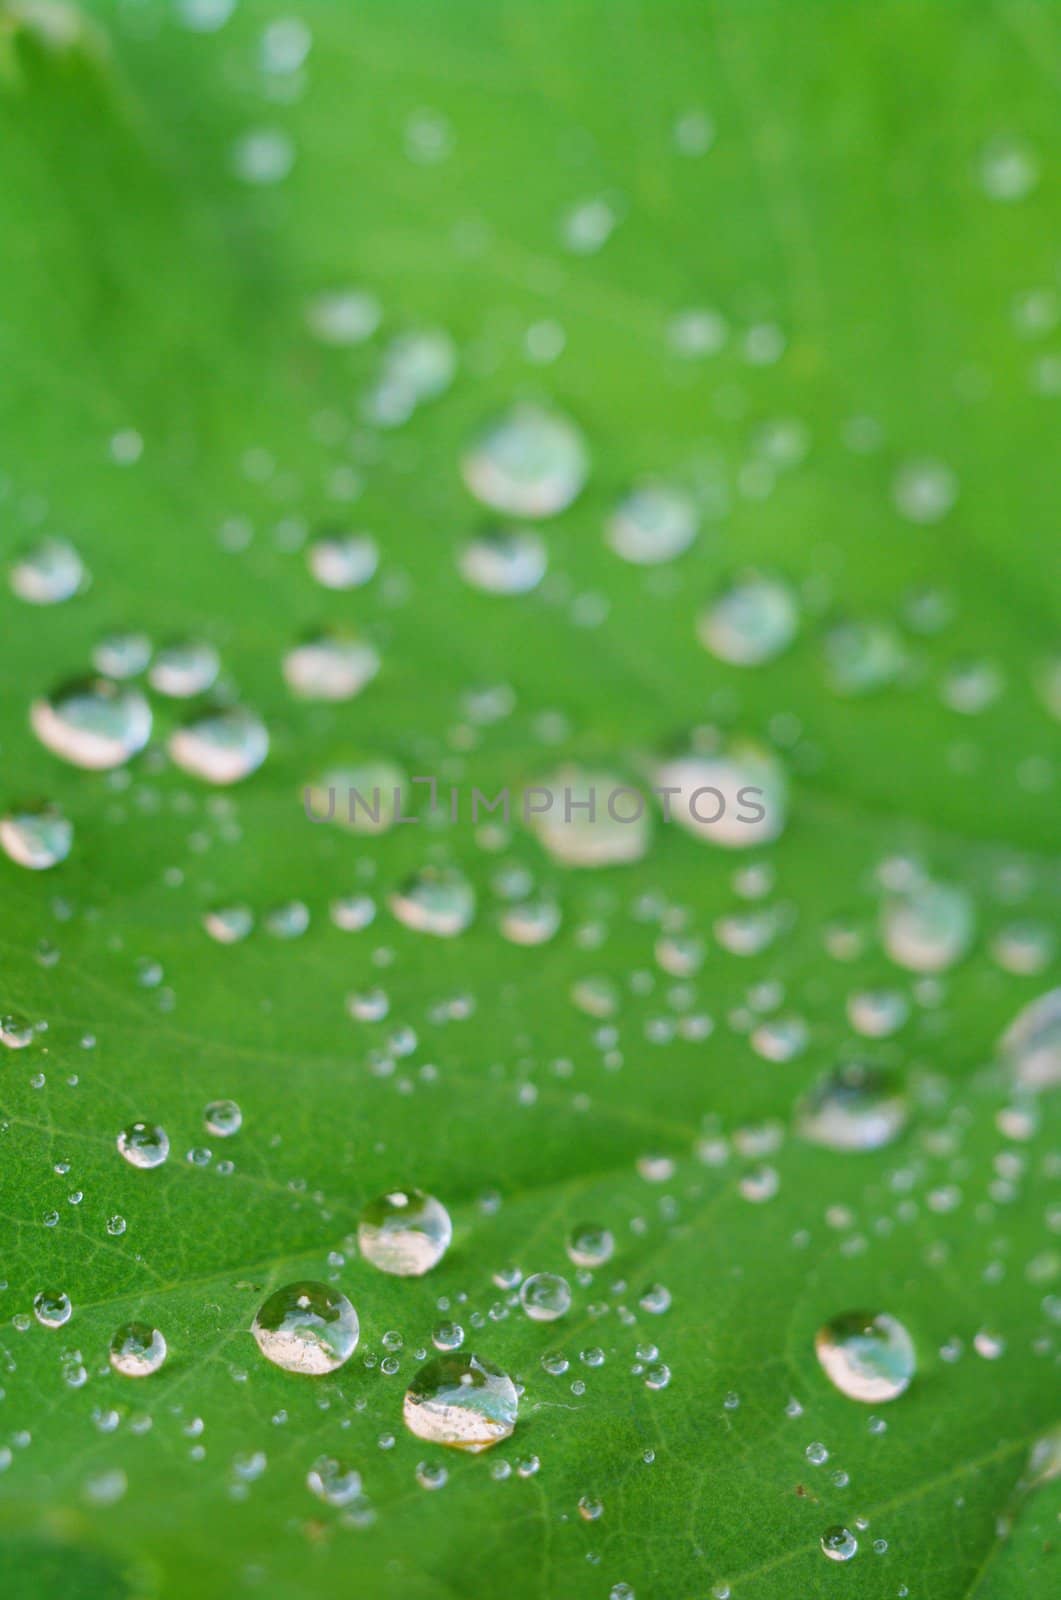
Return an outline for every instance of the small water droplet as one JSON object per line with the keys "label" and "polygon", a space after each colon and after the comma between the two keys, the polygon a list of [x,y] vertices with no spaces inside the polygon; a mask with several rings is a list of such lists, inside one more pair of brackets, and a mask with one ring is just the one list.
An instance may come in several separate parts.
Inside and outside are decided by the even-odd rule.
{"label": "small water droplet", "polygon": [[878,1149],[894,1141],[905,1129],[909,1116],[909,1104],[899,1079],[887,1070],[852,1063],[827,1076],[811,1089],[796,1107],[795,1129],[804,1140],[828,1149],[840,1151],[861,1151]]}
{"label": "small water droplet", "polygon": [[11,860],[21,866],[34,871],[46,870],[59,864],[69,856],[73,842],[73,825],[57,805],[43,802],[32,805],[13,807],[0,820],[0,846]]}
{"label": "small water droplet", "polygon": [[146,746],[152,729],[152,713],[141,691],[100,678],[81,678],[64,684],[50,695],[33,702],[30,713],[31,727],[42,744],[61,759],[84,770],[109,770],[125,763]]}
{"label": "small water droplet", "polygon": [[160,1331],[148,1324],[131,1321],[116,1332],[111,1342],[109,1356],[111,1367],[120,1375],[133,1378],[148,1376],[159,1370],[166,1358],[167,1348],[166,1340]]}
{"label": "small water droplet", "polygon": [[66,601],[88,584],[88,575],[79,553],[69,541],[55,537],[45,537],[37,542],[12,564],[9,575],[11,589],[18,598],[32,605],[49,606]]}
{"label": "small water droplet", "polygon": [[821,1549],[828,1559],[835,1562],[846,1562],[856,1555],[858,1548],[857,1538],[845,1527],[836,1524],[824,1532],[820,1541]]}
{"label": "small water droplet", "polygon": [[717,596],[698,620],[698,635],[705,649],[722,661],[739,666],[757,666],[770,661],[783,652],[795,637],[798,624],[798,611],[795,599],[789,587],[778,579],[756,574],[749,574],[734,581]]}
{"label": "small water droplet", "polygon": [[686,491],[667,484],[650,482],[638,486],[629,491],[613,510],[606,527],[607,543],[624,561],[636,565],[656,565],[674,560],[691,546],[698,532],[699,518],[695,503]]}
{"label": "small water droplet", "polygon": [[388,903],[394,916],[407,928],[439,937],[454,937],[465,931],[473,920],[476,902],[471,883],[456,869],[426,867],[417,872],[389,897]]}
{"label": "small water droplet", "polygon": [[481,503],[503,514],[533,518],[554,516],[568,507],[581,491],[588,473],[588,461],[584,441],[573,423],[559,414],[534,405],[517,405],[488,427],[473,442],[462,458],[462,470],[468,489]]}
{"label": "small water droplet", "polygon": [[160,1126],[143,1122],[135,1122],[123,1129],[117,1137],[117,1148],[126,1161],[132,1166],[142,1169],[150,1169],[160,1166],[169,1156],[170,1142],[165,1130]]}
{"label": "small water droplet", "polygon": [[193,718],[172,734],[168,746],[171,758],[183,771],[206,782],[217,785],[229,785],[243,780],[259,768],[268,754],[269,738],[265,725],[257,715],[245,707],[235,706],[208,711]]}
{"label": "small water droplet", "polygon": [[541,1322],[553,1321],[564,1315],[570,1308],[572,1301],[570,1287],[564,1278],[556,1274],[543,1272],[525,1278],[520,1288],[520,1301],[524,1311],[531,1320]]}
{"label": "small water droplet", "polygon": [[539,585],[547,569],[547,550],[541,537],[531,529],[500,527],[479,533],[460,549],[458,562],[461,575],[470,586],[487,593],[499,595],[518,595],[528,593]]}

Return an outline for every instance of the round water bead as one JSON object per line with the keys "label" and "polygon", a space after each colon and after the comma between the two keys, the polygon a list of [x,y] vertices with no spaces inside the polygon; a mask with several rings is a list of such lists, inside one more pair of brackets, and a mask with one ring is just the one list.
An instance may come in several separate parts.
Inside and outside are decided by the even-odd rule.
{"label": "round water bead", "polygon": [[157,692],[171,698],[191,698],[213,687],[220,671],[220,658],[215,647],[205,640],[187,639],[172,642],[159,650],[149,670],[148,681]]}
{"label": "round water bead", "polygon": [[319,634],[292,648],[283,657],[283,672],[285,680],[292,693],[303,699],[332,702],[345,701],[356,697],[379,672],[380,660],[377,650],[367,641],[350,635]]}
{"label": "round water bead", "polygon": [[0,1013],[0,1041],[7,1049],[18,1050],[26,1048],[32,1043],[34,1035],[34,1027],[23,1015],[15,1013]]}
{"label": "round water bead", "polygon": [[753,573],[737,579],[720,593],[700,616],[697,626],[700,643],[717,658],[733,665],[756,666],[774,659],[793,641],[798,625],[798,608],[791,589],[778,579]]}
{"label": "round water bead", "polygon": [[671,561],[688,549],[696,537],[700,517],[692,497],[683,490],[664,483],[645,483],[630,490],[613,510],[606,527],[606,541],[623,560],[636,565],[653,565]]}
{"label": "round water bead", "polygon": [[551,1322],[562,1316],[570,1309],[572,1298],[570,1287],[564,1278],[556,1274],[544,1272],[525,1277],[520,1289],[520,1301],[524,1311],[531,1320],[541,1322]]}
{"label": "round water bead", "polygon": [[333,1506],[347,1506],[361,1499],[362,1483],[360,1474],[341,1460],[326,1455],[318,1458],[307,1472],[306,1487],[323,1503]]}
{"label": "round water bead", "polygon": [[657,790],[671,790],[665,814],[691,835],[723,848],[740,849],[758,846],[779,837],[787,821],[788,783],[782,764],[772,752],[750,740],[735,738],[711,754],[691,754],[666,761],[657,768],[654,781]]}
{"label": "round water bead", "polygon": [[518,1413],[518,1393],[509,1376],[474,1355],[447,1355],[428,1362],[416,1375],[403,1400],[403,1421],[413,1434],[426,1441],[473,1453],[484,1451],[513,1433]]}
{"label": "round water bead", "polygon": [[84,770],[109,770],[125,763],[146,746],[152,729],[152,712],[140,690],[114,683],[107,679],[89,677],[66,682],[47,697],[33,701],[30,712],[31,725],[39,741],[61,759]]}
{"label": "round water bead", "polygon": [[595,1224],[581,1224],[572,1230],[566,1246],[569,1257],[575,1265],[584,1268],[594,1268],[605,1264],[613,1256],[615,1245],[614,1237],[610,1230]]}
{"label": "round water bead", "polygon": [[72,1313],[72,1306],[69,1296],[63,1291],[41,1291],[34,1297],[33,1308],[35,1317],[42,1326],[52,1329],[61,1327],[69,1320]]}
{"label": "round water bead", "polygon": [[254,912],[245,904],[237,903],[213,907],[204,913],[202,921],[205,930],[213,940],[222,944],[235,944],[249,936],[254,926]]}
{"label": "round water bead", "polygon": [[394,916],[407,928],[439,937],[454,937],[466,930],[474,917],[476,901],[471,884],[457,869],[425,867],[406,880],[389,898],[388,903]]}
{"label": "round water bead", "polygon": [[527,517],[552,517],[567,508],[581,492],[588,474],[588,458],[582,435],[573,423],[558,413],[525,403],[512,408],[478,435],[462,458],[462,472],[468,489],[480,502],[503,514]]}
{"label": "round water bead", "polygon": [[78,551],[67,540],[55,537],[43,537],[15,561],[10,570],[9,581],[14,594],[27,603],[39,606],[53,605],[69,599],[88,583],[88,575]]}
{"label": "round water bead", "polygon": [[146,634],[129,631],[109,634],[100,639],[92,651],[92,662],[97,671],[107,678],[124,679],[135,676],[144,670],[151,658],[153,644]]}
{"label": "round water bead", "polygon": [[435,1197],[416,1189],[404,1191],[391,1191],[370,1202],[362,1211],[358,1229],[358,1242],[362,1255],[381,1271],[400,1276],[420,1276],[436,1266],[448,1248],[452,1237],[452,1223],[444,1206]]}
{"label": "round water bead", "polygon": [[886,1313],[851,1312],[832,1319],[820,1328],[815,1337],[815,1351],[819,1362],[828,1377],[845,1396],[865,1403],[874,1404],[894,1400],[905,1391],[914,1376],[916,1364],[914,1347],[908,1331],[897,1319]]}
{"label": "round water bead", "polygon": [[891,1143],[905,1130],[909,1116],[909,1103],[900,1079],[886,1069],[852,1063],[825,1077],[802,1098],[796,1107],[795,1124],[797,1133],[808,1142],[836,1151],[861,1151],[878,1149]]}
{"label": "round water bead", "polygon": [[69,856],[73,840],[73,826],[58,806],[50,803],[41,803],[33,805],[14,807],[0,819],[0,846],[11,860],[21,866],[34,871],[46,870],[62,862]]}
{"label": "round water bead", "polygon": [[238,1132],[242,1125],[242,1113],[238,1103],[229,1099],[219,1099],[209,1103],[205,1108],[204,1124],[207,1131],[217,1137],[229,1137]]}
{"label": "round water bead", "polygon": [[891,959],[905,969],[921,973],[937,973],[953,967],[966,953],[972,941],[975,927],[975,910],[970,894],[957,886],[922,880],[906,893],[890,897],[882,909],[881,930],[884,946]]}
{"label": "round water bead", "polygon": [[[531,828],[552,860],[566,866],[598,868],[641,860],[646,854],[652,839],[652,820],[643,793],[612,773],[566,767],[526,792],[523,811]],[[552,799],[547,809],[539,809],[535,795],[546,791]]]}
{"label": "round water bead", "polygon": [[378,568],[379,554],[375,541],[367,534],[336,533],[321,535],[312,542],[307,552],[307,560],[310,571],[318,583],[331,590],[343,591],[361,587],[370,581]]}
{"label": "round water bead", "polygon": [[274,1364],[287,1371],[310,1375],[322,1375],[336,1370],[348,1360],[356,1347],[359,1335],[359,1319],[349,1300],[339,1291],[321,1283],[309,1281],[294,1283],[280,1288],[267,1298],[254,1318],[252,1332],[263,1355]]}
{"label": "round water bead", "polygon": [[215,785],[230,785],[245,779],[262,765],[268,753],[269,739],[265,725],[257,715],[245,707],[235,706],[211,710],[190,720],[172,734],[168,744],[169,753],[175,764],[188,774]]}
{"label": "round water bead", "polygon": [[515,595],[527,593],[538,586],[545,574],[547,566],[547,551],[541,537],[531,529],[500,527],[480,533],[466,543],[459,552],[458,563],[460,574],[470,586],[490,594]]}
{"label": "round water bead", "polygon": [[1061,988],[1055,988],[1024,1007],[1003,1035],[998,1048],[1019,1089],[1037,1092],[1061,1085]]}
{"label": "round water bead", "polygon": [[159,1370],[166,1358],[167,1352],[166,1340],[159,1330],[143,1322],[130,1322],[117,1330],[111,1342],[109,1356],[111,1367],[120,1375],[133,1378],[145,1377]]}
{"label": "round water bead", "polygon": [[844,1526],[834,1525],[824,1532],[820,1541],[820,1547],[827,1558],[835,1562],[846,1562],[856,1555],[858,1548],[858,1543],[854,1534]]}
{"label": "round water bead", "polygon": [[116,1140],[118,1151],[130,1165],[143,1169],[155,1168],[165,1162],[169,1154],[170,1142],[167,1134],[161,1126],[142,1122],[134,1122],[121,1131]]}

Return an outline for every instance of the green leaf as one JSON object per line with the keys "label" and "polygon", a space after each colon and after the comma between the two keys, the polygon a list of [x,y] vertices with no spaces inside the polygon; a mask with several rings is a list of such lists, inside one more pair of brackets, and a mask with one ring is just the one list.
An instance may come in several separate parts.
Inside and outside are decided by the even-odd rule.
{"label": "green leaf", "polygon": [[[1001,1600],[1055,1593],[1058,1484],[1041,1442],[1058,1423],[1057,1089],[1035,1093],[1000,1036],[1058,982],[1049,925],[1056,914],[1056,411],[1058,400],[1056,14],[1034,0],[988,5],[450,4],[124,4],[20,3],[0,7],[0,545],[7,568],[45,534],[71,540],[92,582],[57,607],[0,595],[2,807],[46,798],[73,822],[70,857],[39,874],[0,856],[0,1012],[35,1026],[28,1048],[0,1052],[0,1537],[7,1596],[584,1596]],[[123,630],[214,644],[230,694],[265,719],[269,759],[232,789],[200,784],[165,755],[188,706],[151,690],[152,744],[116,775],[61,763],[30,731],[29,705],[87,670],[102,639]],[[771,752],[789,791],[778,839],[745,851],[656,817],[639,859],[595,869],[564,864],[518,818],[521,791],[573,768],[648,789],[665,759],[712,740]],[[485,424],[526,401],[574,419],[591,457],[587,488],[541,530],[550,573],[530,594],[487,595],[461,579],[456,554],[492,521],[461,481],[460,458]],[[402,1426],[402,1398],[442,1320],[523,1387],[513,1437],[478,1456],[423,1443]],[[272,1289],[327,1280],[357,1307],[359,1349],[330,1377],[293,1375],[261,1358],[250,1325]],[[883,1148],[837,1151],[800,1137],[801,1105],[823,1077],[853,1059],[898,1075],[910,1122]],[[917,1349],[914,1381],[894,1402],[866,1406],[834,1389],[814,1355],[817,1329],[856,1308],[899,1318]],[[437,779],[458,820],[428,819],[423,786],[408,801],[419,823],[361,835],[306,819],[304,786],[379,761]],[[792,646],[755,668],[704,651],[696,619],[735,572],[776,574],[800,615]],[[387,1277],[358,1254],[361,1207],[403,1185],[438,1195],[453,1218],[453,1245],[427,1277]],[[622,561],[602,536],[618,499],[648,479],[691,494],[702,524],[689,551],[655,567]],[[284,654],[319,627],[352,629],[379,652],[381,671],[355,700],[306,704],[284,682]],[[397,337],[444,329],[458,356],[454,382],[384,427],[378,386]],[[394,891],[425,866],[458,869],[478,896],[469,928],[437,939],[388,909]],[[328,591],[307,570],[305,541],[335,526],[372,533],[381,571],[362,588]],[[305,321],[316,296],[349,288],[379,300],[382,325],[355,345],[322,343]],[[110,1370],[111,1336],[132,1320],[165,1333],[166,1364],[135,1382]],[[919,949],[880,921],[905,884],[952,885]],[[562,910],[556,937],[534,948],[501,936],[498,916],[531,886]],[[523,1314],[509,1269],[565,1275],[574,1304],[553,1324]],[[325,1455],[360,1473],[364,1499],[344,1509],[313,1498],[306,1474]],[[138,1119],[167,1129],[170,1159],[150,1171],[121,1160],[116,1135]],[[612,1231],[614,1257],[590,1273],[569,1261],[565,1241],[586,1222]],[[230,946],[203,931],[209,908],[246,903],[257,926]],[[517,816],[471,823],[471,794],[509,786]],[[707,310],[708,355],[675,350],[675,317]],[[342,932],[328,906],[355,894],[377,902],[371,927]],[[205,1106],[235,1099],[243,1127],[229,1140],[204,1132]],[[38,1292],[68,1294],[70,1321],[49,1329],[32,1314]],[[270,912],[297,902],[310,916],[298,938],[270,933]],[[839,1524],[858,1539],[853,1561],[826,1560],[821,1537]],[[379,989],[389,1013],[358,1021],[346,1000]]]}

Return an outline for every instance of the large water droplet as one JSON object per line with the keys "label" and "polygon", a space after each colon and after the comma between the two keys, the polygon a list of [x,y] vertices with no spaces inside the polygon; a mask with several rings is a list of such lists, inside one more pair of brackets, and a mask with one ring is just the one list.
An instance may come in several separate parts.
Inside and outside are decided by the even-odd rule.
{"label": "large water droplet", "polygon": [[618,504],[608,520],[606,531],[607,542],[623,560],[636,565],[654,565],[670,561],[685,552],[696,537],[699,519],[695,503],[685,491],[663,483],[646,483],[631,490]]}
{"label": "large water droplet", "polygon": [[117,685],[104,678],[85,678],[66,683],[46,698],[33,701],[30,713],[31,725],[40,742],[60,758],[85,770],[107,770],[124,764],[147,745],[152,726],[152,712],[142,693],[133,687]]}
{"label": "large water droplet", "polygon": [[72,1305],[69,1297],[65,1292],[46,1290],[38,1293],[35,1297],[33,1303],[34,1314],[38,1322],[46,1328],[53,1329],[63,1326],[69,1320],[72,1313]]}
{"label": "large water droplet", "polygon": [[389,897],[388,903],[393,914],[406,928],[440,937],[454,937],[466,930],[474,917],[476,901],[471,884],[457,869],[425,867],[411,877]]}
{"label": "large water droplet", "polygon": [[446,1355],[427,1363],[417,1374],[406,1393],[403,1405],[403,1421],[413,1434],[426,1441],[474,1453],[483,1451],[513,1434],[518,1412],[518,1394],[509,1376],[476,1356]]}
{"label": "large water droplet", "polygon": [[446,1252],[452,1237],[452,1224],[446,1208],[435,1197],[416,1189],[403,1191],[395,1190],[378,1197],[363,1209],[358,1229],[358,1243],[364,1257],[381,1271],[398,1276],[421,1276],[435,1266]]}
{"label": "large water droplet", "polygon": [[897,1319],[886,1313],[851,1312],[832,1319],[818,1330],[815,1339],[815,1353],[826,1375],[843,1394],[855,1400],[874,1404],[894,1400],[905,1391],[914,1376],[916,1361],[913,1343],[907,1330]]}
{"label": "large water droplet", "polygon": [[909,1105],[899,1080],[886,1070],[853,1063],[828,1076],[810,1090],[797,1106],[795,1122],[797,1132],[806,1141],[836,1151],[861,1151],[878,1149],[894,1141],[905,1129],[909,1116]]}
{"label": "large water droplet", "polygon": [[544,1272],[525,1277],[520,1288],[520,1301],[524,1311],[531,1320],[541,1322],[553,1321],[564,1315],[570,1308],[572,1301],[571,1291],[566,1279],[556,1274]]}
{"label": "large water droplet", "polygon": [[469,490],[482,503],[503,514],[530,517],[549,517],[566,509],[582,490],[588,473],[588,459],[581,433],[568,418],[532,404],[516,405],[480,434],[462,457],[462,471]]}
{"label": "large water droplet", "polygon": [[45,536],[14,562],[9,572],[10,585],[16,596],[28,603],[40,606],[54,605],[70,598],[88,583],[88,576],[81,558],[74,546],[64,539]]}
{"label": "large water droplet", "polygon": [[161,1165],[168,1157],[170,1146],[168,1135],[161,1126],[135,1121],[120,1132],[116,1141],[119,1152],[130,1165],[142,1169],[150,1169]]}
{"label": "large water droplet", "polygon": [[884,944],[890,958],[904,968],[921,973],[936,973],[952,967],[965,955],[972,941],[975,924],[974,905],[967,892],[956,886],[923,880],[904,893],[891,897],[882,909],[881,930]]}
{"label": "large water droplet", "polygon": [[541,537],[531,529],[499,527],[478,534],[464,545],[459,554],[459,571],[468,584],[484,592],[501,595],[515,595],[530,592],[541,582],[547,567],[547,551]]}
{"label": "large water droplet", "polygon": [[261,1351],[268,1360],[287,1371],[310,1375],[322,1375],[336,1370],[346,1362],[356,1347],[359,1335],[358,1317],[351,1303],[340,1291],[318,1282],[297,1282],[279,1289],[267,1298],[254,1318],[252,1332]]}
{"label": "large water droplet", "polygon": [[73,840],[73,826],[57,806],[49,803],[13,808],[0,819],[0,846],[13,862],[31,870],[46,870],[64,861],[70,853]]}
{"label": "large water droplet", "polygon": [[109,1356],[111,1367],[120,1375],[132,1378],[146,1377],[159,1370],[167,1356],[167,1342],[159,1330],[146,1323],[130,1322],[117,1330],[111,1342]]}
{"label": "large water droplet", "polygon": [[833,1525],[821,1536],[820,1547],[827,1558],[835,1562],[845,1562],[851,1559],[857,1554],[858,1544],[856,1537],[849,1529],[840,1525]]}
{"label": "large water droplet", "polygon": [[756,666],[772,660],[792,642],[798,626],[798,611],[795,598],[788,586],[778,579],[753,573],[736,580],[720,592],[698,620],[698,636],[706,649],[720,660],[740,666]]}
{"label": "large water droplet", "polygon": [[209,711],[194,718],[173,733],[168,744],[169,754],[176,765],[189,774],[211,784],[230,785],[245,779],[262,765],[268,753],[269,737],[265,725],[257,715],[245,707],[236,706]]}
{"label": "large water droplet", "polygon": [[320,634],[292,648],[283,658],[284,679],[293,693],[303,699],[327,701],[345,701],[357,696],[379,671],[380,663],[378,652],[370,643],[357,637],[334,634]]}
{"label": "large water droplet", "polygon": [[1061,988],[1055,988],[1024,1007],[1003,1035],[1000,1044],[1000,1051],[1012,1074],[1017,1087],[1031,1091],[1040,1091],[1061,1086]]}
{"label": "large water droplet", "polygon": [[[652,820],[643,794],[613,774],[564,768],[525,794],[525,811],[530,826],[551,858],[563,865],[598,868],[641,860],[647,852],[652,838]],[[547,809],[542,809],[545,791],[552,799]]]}
{"label": "large water droplet", "polygon": [[770,751],[748,740],[734,740],[715,753],[687,755],[664,762],[656,770],[654,788],[674,791],[665,801],[665,815],[695,837],[724,848],[739,849],[761,845],[780,836],[787,819],[788,784],[782,765]]}

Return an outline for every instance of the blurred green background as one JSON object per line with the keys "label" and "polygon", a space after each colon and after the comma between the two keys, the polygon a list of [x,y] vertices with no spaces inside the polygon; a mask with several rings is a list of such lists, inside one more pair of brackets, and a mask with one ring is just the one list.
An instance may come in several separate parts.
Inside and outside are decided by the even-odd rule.
{"label": "blurred green background", "polygon": [[[1056,1591],[1059,1288],[1056,1089],[1035,1095],[1001,1034],[1056,983],[1057,447],[1061,376],[1057,163],[1061,31],[1050,3],[707,4],[118,0],[81,5],[0,3],[0,553],[9,571],[45,537],[70,540],[92,581],[55,608],[0,592],[0,808],[45,797],[74,824],[70,858],[41,875],[0,856],[0,1010],[38,1028],[0,1063],[0,1544],[8,1595],[67,1596],[540,1596],[1037,1600]],[[302,786],[336,768],[380,759],[490,793],[572,766],[643,784],[668,752],[748,739],[788,778],[785,826],[775,844],[741,853],[661,823],[639,861],[589,871],[551,857],[527,831],[413,826],[372,838],[305,824]],[[269,760],[231,791],[196,783],[165,757],[186,706],[152,692],[152,746],[116,775],[61,764],[30,732],[28,705],[89,668],[101,639],[127,630],[215,645],[226,691],[265,719]],[[458,553],[497,521],[461,480],[461,453],[514,402],[555,408],[581,430],[591,470],[571,508],[538,525],[549,573],[531,593],[486,594],[461,577]],[[514,1438],[478,1459],[426,1447],[401,1428],[401,1397],[442,1317],[525,1386]],[[266,1368],[247,1330],[268,1289],[300,1277],[334,1280],[359,1309],[362,1345],[345,1369],[316,1381]],[[898,1315],[915,1336],[919,1375],[883,1420],[828,1386],[812,1342],[825,1318],[861,1306]],[[896,1144],[841,1154],[795,1136],[801,1095],[850,1060],[898,1074],[911,1116]],[[430,1189],[454,1216],[454,1247],[428,1279],[386,1279],[348,1244],[363,1203],[395,1184]],[[799,618],[791,645],[752,669],[702,647],[697,618],[747,570],[775,578]],[[299,701],[281,670],[291,645],[319,628],[352,629],[379,652],[379,676],[349,703]],[[697,538],[675,560],[632,565],[604,537],[617,503],[651,479],[696,508]],[[956,889],[969,927],[945,962],[901,961],[880,930],[896,891],[927,880]],[[424,866],[455,868],[477,891],[476,918],[457,939],[431,939],[390,914],[387,896]],[[305,552],[326,528],[370,533],[380,572],[348,593],[315,582]],[[404,417],[379,398],[412,336],[452,351],[454,371]],[[135,1316],[165,1330],[171,1356],[156,1377],[124,1384],[105,1359],[114,1328]],[[504,1283],[510,1267],[565,1272],[576,1300],[561,1323],[529,1322]],[[352,1518],[312,1498],[305,1475],[323,1453],[361,1473],[366,1505]],[[155,1173],[122,1163],[114,1135],[139,1117],[167,1127],[172,1155]],[[556,937],[529,950],[498,930],[507,907],[537,895],[561,913]],[[614,1260],[580,1283],[564,1239],[587,1220],[615,1233]],[[320,296],[343,292],[367,319],[356,340],[320,338]],[[251,937],[224,948],[202,930],[205,911],[238,902],[256,914]],[[222,1095],[240,1102],[244,1129],[223,1148],[203,1133],[203,1106]],[[373,897],[372,926],[343,933],[328,912],[336,895]],[[73,1317],[52,1331],[31,1316],[42,1288],[69,1293]],[[372,1024],[348,1016],[345,998],[382,988],[390,1009]],[[835,1524],[858,1533],[853,1561],[827,1561],[819,1540]],[[296,940],[269,933],[269,913],[297,903],[309,916]],[[874,1038],[866,995],[902,1020]],[[396,1372],[381,1371],[386,1332],[401,1334]],[[670,1291],[664,1316],[640,1305],[654,1283]],[[449,1472],[436,1492],[417,1479],[422,1462]]]}

